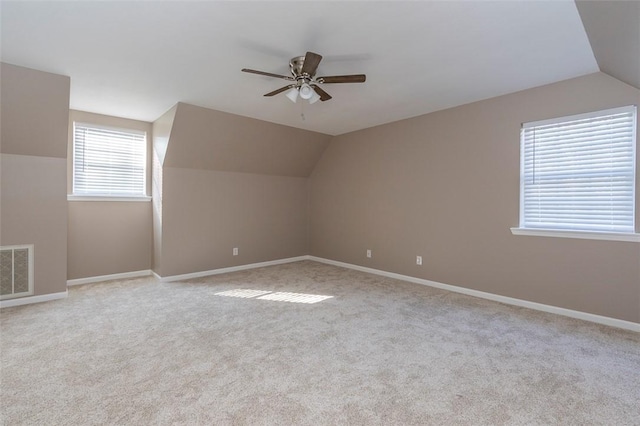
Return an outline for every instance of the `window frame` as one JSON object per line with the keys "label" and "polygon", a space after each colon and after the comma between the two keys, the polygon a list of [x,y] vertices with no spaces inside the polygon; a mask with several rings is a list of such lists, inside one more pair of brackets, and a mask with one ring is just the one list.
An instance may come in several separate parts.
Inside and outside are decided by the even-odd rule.
{"label": "window frame", "polygon": [[[520,160],[519,199],[519,227],[511,227],[512,235],[519,235],[586,239],[616,241],[640,242],[640,233],[637,232],[638,224],[637,218],[638,212],[637,206],[638,202],[637,186],[638,174],[637,162],[638,148],[638,132],[637,105],[631,105],[622,107],[606,109],[585,113],[532,122],[522,123],[520,137]],[[629,232],[602,231],[571,229],[550,229],[524,226],[525,220],[524,212],[525,200],[525,175],[524,170],[525,162],[524,129],[533,127],[566,122],[615,114],[621,112],[633,112],[633,123],[632,133],[633,149],[632,158],[634,173],[632,188],[633,194],[633,216],[634,230]]]}
{"label": "window frame", "polygon": [[[151,201],[152,197],[148,193],[148,162],[149,150],[148,131],[125,127],[121,127],[99,124],[86,121],[74,120],[72,124],[72,137],[71,145],[72,153],[71,176],[71,194],[67,195],[67,201],[114,201],[137,202],[146,202]],[[93,193],[76,193],[76,127],[78,126],[101,130],[114,131],[136,135],[143,135],[144,141],[143,181],[143,190],[141,194],[134,194],[130,195],[118,193],[109,194]]]}

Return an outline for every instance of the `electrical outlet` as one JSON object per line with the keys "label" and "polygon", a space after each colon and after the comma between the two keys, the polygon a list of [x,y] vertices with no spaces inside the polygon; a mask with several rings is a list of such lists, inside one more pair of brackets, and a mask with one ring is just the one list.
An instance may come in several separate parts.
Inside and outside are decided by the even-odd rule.
{"label": "electrical outlet", "polygon": [[367,249],[366,253],[366,257],[369,258],[373,257],[372,256],[372,251],[369,249]]}
{"label": "electrical outlet", "polygon": [[238,248],[233,248],[233,256],[237,256],[238,254]]}
{"label": "electrical outlet", "polygon": [[422,265],[422,256],[416,256],[416,264],[418,265]]}

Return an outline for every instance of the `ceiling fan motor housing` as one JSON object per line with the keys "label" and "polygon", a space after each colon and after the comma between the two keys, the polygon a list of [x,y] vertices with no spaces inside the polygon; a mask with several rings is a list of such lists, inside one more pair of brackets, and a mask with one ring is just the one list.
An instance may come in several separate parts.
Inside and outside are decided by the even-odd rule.
{"label": "ceiling fan motor housing", "polygon": [[297,78],[302,75],[302,70],[304,62],[305,56],[299,56],[292,58],[290,61],[290,70],[292,74],[295,78]]}

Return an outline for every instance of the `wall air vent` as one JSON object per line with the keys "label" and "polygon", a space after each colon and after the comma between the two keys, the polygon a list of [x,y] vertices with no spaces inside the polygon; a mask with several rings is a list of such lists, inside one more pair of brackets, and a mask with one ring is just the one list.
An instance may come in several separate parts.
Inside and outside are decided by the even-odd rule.
{"label": "wall air vent", "polygon": [[0,300],[8,299],[32,295],[33,293],[33,245],[17,245],[13,246],[6,246],[0,247]]}

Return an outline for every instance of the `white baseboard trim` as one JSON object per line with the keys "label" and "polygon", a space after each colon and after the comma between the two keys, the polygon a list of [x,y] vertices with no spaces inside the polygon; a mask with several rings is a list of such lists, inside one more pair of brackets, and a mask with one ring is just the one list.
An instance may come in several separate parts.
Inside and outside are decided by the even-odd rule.
{"label": "white baseboard trim", "polygon": [[67,286],[73,286],[106,281],[113,280],[142,277],[152,275],[152,270],[139,270],[141,271],[136,271],[106,275],[83,278],[77,279],[67,280]]}
{"label": "white baseboard trim", "polygon": [[151,270],[151,273],[154,277],[155,278],[159,281],[163,280],[162,279],[160,275],[155,272],[156,271]]}
{"label": "white baseboard trim", "polygon": [[0,308],[5,308],[24,305],[49,301],[53,300],[62,299],[68,297],[68,291],[66,290],[63,292],[53,293],[42,295],[31,296],[19,298],[0,301]]}
{"label": "white baseboard trim", "polygon": [[222,274],[239,271],[289,263],[301,261],[310,259],[311,258],[307,255],[295,257],[275,260],[229,267],[192,273],[170,276],[161,277],[154,273],[161,282],[168,282],[199,278],[207,276]]}
{"label": "white baseboard trim", "polygon": [[494,301],[506,304],[555,314],[587,321],[632,331],[640,333],[640,323],[632,322],[598,315],[529,301],[461,287],[450,285],[428,280],[370,268],[328,259],[312,256],[307,256],[308,259],[322,263],[337,266],[392,278],[463,294]]}

